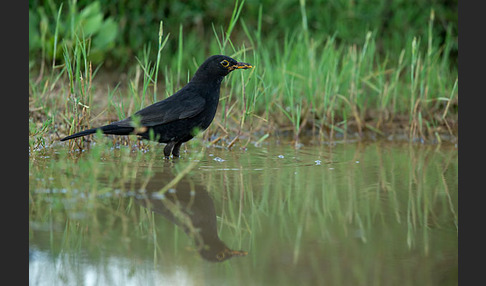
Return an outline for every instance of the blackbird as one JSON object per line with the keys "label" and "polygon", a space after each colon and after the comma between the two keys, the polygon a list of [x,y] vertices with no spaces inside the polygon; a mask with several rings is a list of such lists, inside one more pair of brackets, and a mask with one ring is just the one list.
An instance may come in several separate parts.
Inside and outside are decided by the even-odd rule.
{"label": "blackbird", "polygon": [[61,139],[63,141],[96,133],[99,129],[103,134],[122,135],[136,134],[144,139],[155,140],[161,143],[167,143],[164,149],[164,155],[167,159],[171,153],[175,157],[179,157],[179,152],[181,145],[194,137],[198,131],[204,131],[211,123],[215,115],[219,101],[221,83],[224,77],[236,69],[248,69],[254,67],[250,64],[239,62],[230,57],[222,55],[213,55],[208,58],[198,69],[191,80],[184,87],[168,98],[141,109],[133,115],[123,120],[111,123],[107,125],[86,130],[73,134]]}
{"label": "blackbird", "polygon": [[[194,239],[195,244],[201,257],[210,262],[221,262],[233,257],[239,257],[246,256],[249,252],[241,250],[231,250],[219,237],[217,227],[217,217],[214,203],[208,192],[201,186],[195,186],[188,181],[182,180],[178,183],[176,189],[172,189],[164,193],[163,197],[157,193],[166,182],[156,177],[166,178],[166,172],[162,176],[154,175],[154,180],[149,182],[145,187],[146,191],[137,196],[135,201],[154,212],[163,216],[171,222],[183,229],[186,234]],[[168,207],[168,203],[172,203],[173,207]]]}

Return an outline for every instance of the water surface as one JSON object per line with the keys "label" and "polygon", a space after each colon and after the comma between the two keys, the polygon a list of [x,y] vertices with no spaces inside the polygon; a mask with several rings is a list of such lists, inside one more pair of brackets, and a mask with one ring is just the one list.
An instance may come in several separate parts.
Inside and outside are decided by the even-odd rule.
{"label": "water surface", "polygon": [[458,200],[457,177],[458,170],[457,147],[448,145],[432,146],[384,142],[302,146],[297,150],[287,145],[270,144],[258,147],[249,144],[246,149],[236,148],[229,150],[216,146],[206,148],[192,147],[177,160],[162,160],[162,146],[156,146],[144,151],[127,147],[111,147],[101,144],[83,152],[67,153],[66,146],[61,144],[31,155],[29,174],[29,285],[347,285],[457,285]]}

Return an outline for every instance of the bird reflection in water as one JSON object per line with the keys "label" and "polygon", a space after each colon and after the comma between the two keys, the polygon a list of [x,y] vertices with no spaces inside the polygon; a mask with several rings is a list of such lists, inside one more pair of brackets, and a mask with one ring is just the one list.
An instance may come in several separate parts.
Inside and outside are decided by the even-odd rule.
{"label": "bird reflection in water", "polygon": [[[208,192],[202,188],[195,190],[192,183],[182,180],[174,189],[170,189],[163,194],[148,191],[141,196],[137,196],[137,201],[141,204],[154,212],[162,215],[170,221],[183,229],[186,234],[194,239],[196,247],[201,257],[208,261],[215,262],[221,262],[236,256],[246,256],[248,252],[240,250],[232,250],[218,237],[217,228],[216,213],[213,201]],[[150,189],[148,185],[146,189]]]}

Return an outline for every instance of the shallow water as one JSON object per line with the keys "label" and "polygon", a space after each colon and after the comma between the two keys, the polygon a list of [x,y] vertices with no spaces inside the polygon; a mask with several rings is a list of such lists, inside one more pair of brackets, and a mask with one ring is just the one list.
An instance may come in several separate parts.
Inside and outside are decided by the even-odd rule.
{"label": "shallow water", "polygon": [[[457,285],[458,199],[458,159],[456,146],[431,146],[374,142],[303,147],[297,150],[286,145],[273,144],[257,147],[250,144],[246,149],[203,148],[204,154],[198,154],[199,147],[192,147],[177,160],[163,161],[161,146],[145,152],[98,146],[80,154],[66,154],[66,145],[59,145],[30,160],[29,245],[29,285],[358,285]],[[181,180],[167,188],[168,183],[185,171],[189,171]],[[229,249],[238,251],[239,256],[227,259]]]}

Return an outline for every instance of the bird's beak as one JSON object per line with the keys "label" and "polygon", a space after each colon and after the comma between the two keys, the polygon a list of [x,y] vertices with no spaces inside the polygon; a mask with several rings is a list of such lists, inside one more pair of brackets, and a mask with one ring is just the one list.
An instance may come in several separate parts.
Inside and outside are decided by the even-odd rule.
{"label": "bird's beak", "polygon": [[241,62],[236,63],[238,64],[232,66],[231,70],[238,69],[249,69],[254,67],[250,64]]}
{"label": "bird's beak", "polygon": [[237,250],[230,250],[230,252],[229,252],[232,258],[232,256],[245,256],[249,253],[247,251]]}

